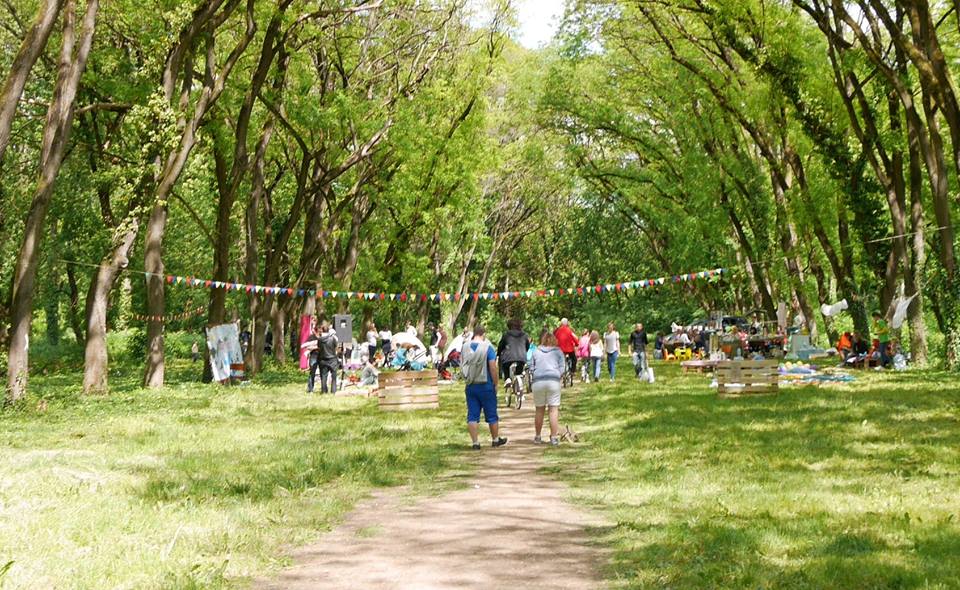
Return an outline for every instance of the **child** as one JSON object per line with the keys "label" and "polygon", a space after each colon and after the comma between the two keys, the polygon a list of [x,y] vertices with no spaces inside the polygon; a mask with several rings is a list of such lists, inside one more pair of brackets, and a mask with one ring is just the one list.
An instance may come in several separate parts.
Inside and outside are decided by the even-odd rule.
{"label": "child", "polygon": [[371,386],[375,390],[378,386],[378,376],[380,372],[370,359],[368,358],[361,372],[361,377],[360,386]]}

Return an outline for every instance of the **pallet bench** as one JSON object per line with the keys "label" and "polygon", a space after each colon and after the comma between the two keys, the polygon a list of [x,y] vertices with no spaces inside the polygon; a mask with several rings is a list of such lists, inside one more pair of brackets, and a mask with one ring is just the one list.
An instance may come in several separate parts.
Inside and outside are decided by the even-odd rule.
{"label": "pallet bench", "polygon": [[404,411],[424,409],[439,409],[439,392],[437,380],[437,373],[434,369],[423,371],[410,371],[382,372],[379,377],[378,404],[380,409],[384,411]]}
{"label": "pallet bench", "polygon": [[717,392],[719,397],[734,397],[742,395],[751,395],[774,394],[778,393],[779,377],[777,360],[741,360],[718,361],[716,368]]}
{"label": "pallet bench", "polygon": [[714,371],[719,361],[705,360],[689,360],[680,362],[683,372],[686,373],[693,371],[700,373]]}

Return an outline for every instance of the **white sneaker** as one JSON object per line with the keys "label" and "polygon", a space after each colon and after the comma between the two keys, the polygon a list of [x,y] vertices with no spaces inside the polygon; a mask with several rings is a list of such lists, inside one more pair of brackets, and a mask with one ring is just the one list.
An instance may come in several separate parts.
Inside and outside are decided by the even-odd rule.
{"label": "white sneaker", "polygon": [[541,436],[535,436],[533,440],[534,444],[540,444],[542,443],[542,439]]}

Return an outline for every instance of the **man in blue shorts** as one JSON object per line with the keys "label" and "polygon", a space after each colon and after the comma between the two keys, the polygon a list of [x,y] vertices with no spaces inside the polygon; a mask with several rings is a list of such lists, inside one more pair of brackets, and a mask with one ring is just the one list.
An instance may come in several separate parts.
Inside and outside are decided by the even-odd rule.
{"label": "man in blue shorts", "polygon": [[507,444],[507,439],[499,436],[499,431],[496,392],[498,386],[496,353],[492,345],[485,337],[485,327],[477,326],[474,330],[472,339],[464,344],[461,354],[461,370],[466,382],[467,423],[474,451],[481,448],[478,438],[479,422],[481,410],[488,425],[492,440],[492,446],[496,448]]}

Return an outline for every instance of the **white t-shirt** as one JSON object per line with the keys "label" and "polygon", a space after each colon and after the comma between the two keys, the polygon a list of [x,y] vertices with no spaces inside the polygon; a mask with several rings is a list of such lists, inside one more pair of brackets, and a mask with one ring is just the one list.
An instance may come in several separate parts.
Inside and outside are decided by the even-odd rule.
{"label": "white t-shirt", "polygon": [[378,333],[373,330],[368,331],[366,336],[367,340],[367,345],[376,347],[377,341]]}
{"label": "white t-shirt", "polygon": [[392,332],[388,330],[382,330],[379,334],[381,340],[385,342],[389,342],[392,341]]}
{"label": "white t-shirt", "polygon": [[603,344],[599,341],[590,344],[590,356],[593,358],[597,358],[602,357],[604,351]]}
{"label": "white t-shirt", "polygon": [[616,331],[611,332],[605,333],[604,338],[604,342],[607,353],[620,352],[620,334]]}

